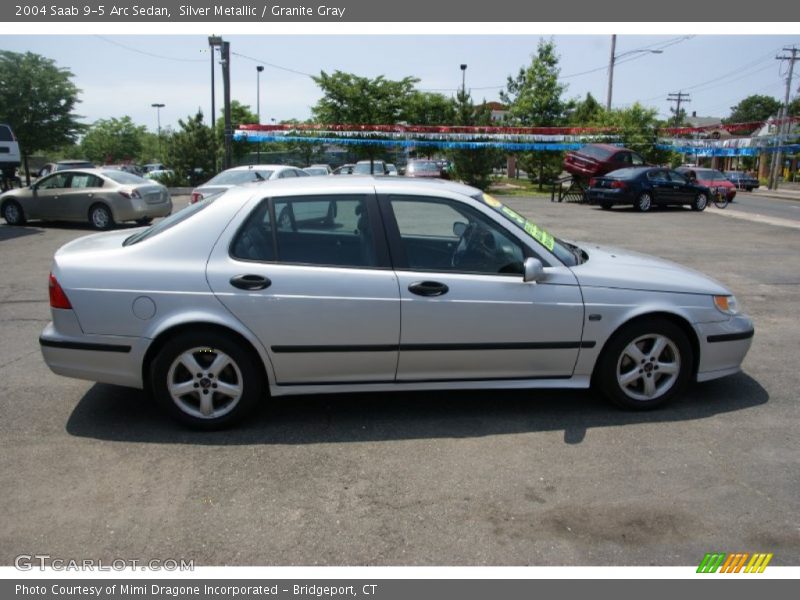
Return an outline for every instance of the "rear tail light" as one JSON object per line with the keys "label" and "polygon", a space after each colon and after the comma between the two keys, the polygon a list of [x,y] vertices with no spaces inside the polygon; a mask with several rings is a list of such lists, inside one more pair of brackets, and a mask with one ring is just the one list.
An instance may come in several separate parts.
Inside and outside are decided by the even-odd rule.
{"label": "rear tail light", "polygon": [[589,181],[590,188],[591,187],[596,187],[598,180],[595,178],[591,178]]}
{"label": "rear tail light", "polygon": [[626,186],[625,182],[618,180],[616,180],[611,182],[610,187],[614,189],[624,189]]}
{"label": "rear tail light", "polygon": [[191,203],[193,204],[198,202],[203,199],[203,194],[198,192],[192,192],[191,197]]}
{"label": "rear tail light", "polygon": [[71,303],[55,277],[51,272],[49,278],[49,295],[51,308],[66,309],[72,309]]}
{"label": "rear tail light", "polygon": [[141,196],[137,190],[133,190],[129,192],[120,190],[118,193],[122,196],[128,199],[136,199],[141,198]]}

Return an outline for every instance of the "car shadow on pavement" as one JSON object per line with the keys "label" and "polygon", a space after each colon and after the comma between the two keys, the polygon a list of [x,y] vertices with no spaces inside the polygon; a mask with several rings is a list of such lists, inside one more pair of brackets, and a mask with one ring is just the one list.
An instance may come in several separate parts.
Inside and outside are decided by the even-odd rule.
{"label": "car shadow on pavement", "polygon": [[547,431],[563,431],[565,444],[581,443],[591,428],[644,423],[689,421],[756,407],[769,401],[769,394],[758,382],[746,374],[741,373],[721,380],[694,385],[681,397],[662,409],[644,412],[620,411],[594,393],[584,390],[479,390],[464,392],[411,392],[344,394],[277,398],[268,403],[247,421],[229,430],[214,432],[198,432],[187,429],[169,419],[143,391],[97,383],[79,400],[66,425],[67,432],[74,436],[113,441],[212,445],[307,444],[447,438],[464,438]]}
{"label": "car shadow on pavement", "polygon": [[41,228],[18,226],[0,226],[0,242],[19,238],[32,235],[39,235],[45,232]]}

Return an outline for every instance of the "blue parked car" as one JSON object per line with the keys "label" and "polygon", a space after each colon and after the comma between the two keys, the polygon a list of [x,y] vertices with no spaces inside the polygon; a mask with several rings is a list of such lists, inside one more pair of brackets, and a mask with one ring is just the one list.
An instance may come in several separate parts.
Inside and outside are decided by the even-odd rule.
{"label": "blue parked car", "polygon": [[724,173],[727,178],[732,182],[737,189],[743,189],[750,191],[759,187],[760,183],[757,178],[743,171],[729,171]]}

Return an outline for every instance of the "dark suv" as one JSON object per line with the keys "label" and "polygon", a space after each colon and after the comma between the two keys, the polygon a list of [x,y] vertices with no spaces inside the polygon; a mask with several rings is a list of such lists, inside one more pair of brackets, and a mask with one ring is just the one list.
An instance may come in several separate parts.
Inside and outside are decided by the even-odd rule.
{"label": "dark suv", "polygon": [[576,178],[588,181],[591,177],[601,176],[615,170],[625,168],[646,166],[647,164],[643,157],[630,149],[607,144],[588,144],[579,150],[567,152],[564,160],[563,168]]}

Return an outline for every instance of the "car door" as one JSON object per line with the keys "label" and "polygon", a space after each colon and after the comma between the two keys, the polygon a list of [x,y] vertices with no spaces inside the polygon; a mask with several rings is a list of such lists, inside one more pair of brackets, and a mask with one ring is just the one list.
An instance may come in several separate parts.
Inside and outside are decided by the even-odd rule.
{"label": "car door", "polygon": [[654,202],[658,204],[667,204],[673,201],[674,195],[673,184],[670,180],[666,170],[662,169],[654,169],[646,172],[646,177],[651,187]]}
{"label": "car door", "polygon": [[[396,372],[400,331],[400,314],[397,278],[391,268],[373,193],[265,198],[250,214],[229,226],[238,229],[230,242],[218,243],[209,261],[207,272],[209,284],[222,303],[261,340],[267,349],[278,385],[377,382],[393,382]],[[297,216],[280,220],[275,217],[280,213]]]}
{"label": "car door", "polygon": [[30,216],[34,218],[49,219],[58,219],[67,218],[67,212],[64,201],[65,192],[69,189],[72,173],[64,172],[57,172],[41,179],[34,185],[32,189],[34,200]]}
{"label": "car door", "polygon": [[61,217],[76,220],[82,221],[87,219],[90,206],[96,201],[98,193],[100,195],[103,182],[101,178],[90,173],[74,172],[71,177],[68,188],[64,190],[61,196],[61,201],[64,213]]}
{"label": "car door", "polygon": [[510,230],[482,211],[455,200],[431,197],[388,195],[380,198],[400,290],[401,318],[400,357],[397,374],[398,382],[417,381],[507,379],[572,376],[581,341],[583,316],[582,298],[574,276],[568,268],[560,266],[549,269],[546,283],[524,283],[522,277],[522,263],[531,252]]}
{"label": "car door", "polygon": [[672,184],[673,192],[673,202],[678,203],[687,204],[692,202],[697,194],[697,191],[694,185],[683,175],[675,171],[669,170],[668,175]]}

